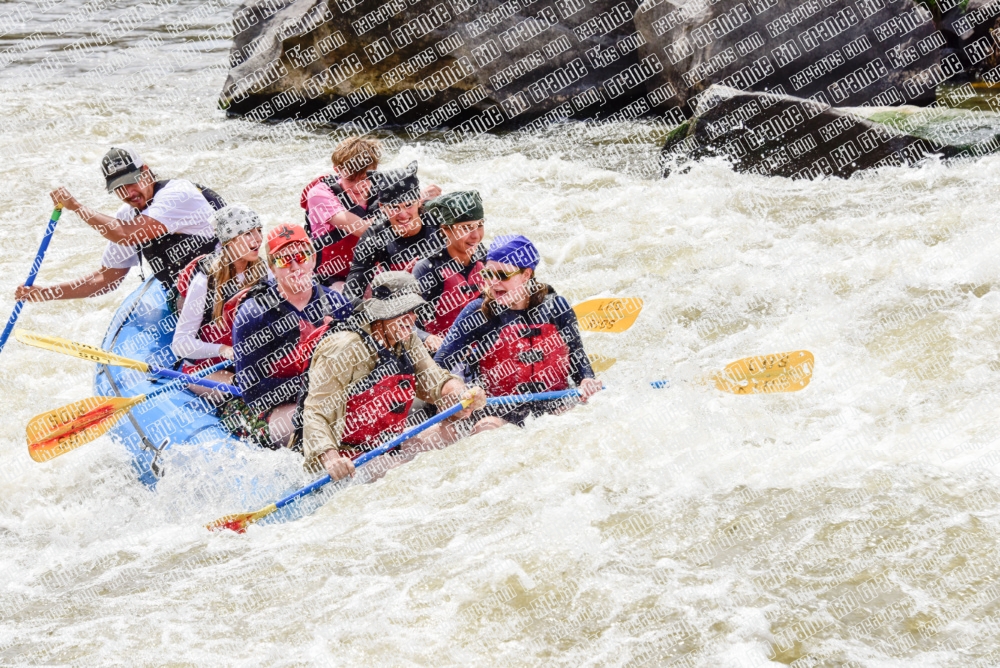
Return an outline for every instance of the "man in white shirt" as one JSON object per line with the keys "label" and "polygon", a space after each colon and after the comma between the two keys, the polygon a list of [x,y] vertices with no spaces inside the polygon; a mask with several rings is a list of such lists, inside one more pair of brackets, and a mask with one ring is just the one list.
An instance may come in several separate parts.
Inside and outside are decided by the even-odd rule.
{"label": "man in white shirt", "polygon": [[53,286],[19,286],[15,292],[16,299],[26,301],[43,301],[80,298],[100,295],[115,289],[120,284],[131,267],[139,265],[144,257],[155,275],[172,296],[178,273],[193,259],[216,249],[217,239],[209,219],[214,210],[224,205],[219,196],[184,179],[157,180],[152,171],[132,149],[113,148],[103,157],[102,166],[108,191],[116,194],[124,204],[113,217],[82,205],[64,187],[49,193],[54,203],[76,213],[89,225],[109,241],[102,257],[101,269],[84,277]]}

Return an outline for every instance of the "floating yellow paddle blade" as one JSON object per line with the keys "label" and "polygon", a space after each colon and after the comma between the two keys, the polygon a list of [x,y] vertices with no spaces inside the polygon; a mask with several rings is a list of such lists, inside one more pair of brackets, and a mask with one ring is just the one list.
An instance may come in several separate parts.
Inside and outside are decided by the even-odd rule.
{"label": "floating yellow paddle blade", "polygon": [[589,353],[588,357],[592,368],[595,373],[599,373],[605,371],[616,363],[616,358],[611,358],[595,353]]}
{"label": "floating yellow paddle blade", "polygon": [[36,416],[27,425],[27,437],[29,453],[32,459],[38,462],[47,461],[98,438],[112,428],[123,415],[133,406],[145,400],[145,394],[135,397],[91,397]]}
{"label": "floating yellow paddle blade", "polygon": [[808,351],[795,351],[784,353],[749,357],[738,360],[726,366],[723,372],[713,376],[716,388],[722,391],[739,394],[794,392],[805,388],[810,382],[814,367],[814,355]]}
{"label": "floating yellow paddle blade", "polygon": [[643,300],[639,298],[605,298],[588,300],[573,307],[582,330],[589,331],[616,333],[625,331],[633,325],[643,306]]}
{"label": "floating yellow paddle blade", "polygon": [[38,334],[21,329],[16,329],[13,334],[19,342],[29,345],[90,361],[105,364],[130,368],[145,372],[149,370],[149,366],[144,362],[120,356],[89,345],[82,344],[58,337]]}
{"label": "floating yellow paddle blade", "polygon": [[249,525],[261,519],[274,512],[278,509],[276,504],[272,504],[255,512],[229,515],[214,521],[205,527],[212,531],[230,530],[238,533],[244,533]]}

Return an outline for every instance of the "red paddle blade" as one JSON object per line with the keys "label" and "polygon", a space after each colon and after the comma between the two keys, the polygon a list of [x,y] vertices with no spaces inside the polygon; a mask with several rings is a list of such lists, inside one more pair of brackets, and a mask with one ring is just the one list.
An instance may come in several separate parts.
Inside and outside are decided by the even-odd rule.
{"label": "red paddle blade", "polygon": [[212,522],[206,526],[209,530],[214,531],[230,530],[239,533],[245,533],[249,525],[276,511],[277,507],[274,503],[260,510],[254,512],[228,515]]}
{"label": "red paddle blade", "polygon": [[29,453],[32,459],[38,462],[47,461],[94,440],[111,429],[124,414],[133,406],[145,400],[145,395],[134,397],[91,397],[36,416],[28,423],[26,431]]}

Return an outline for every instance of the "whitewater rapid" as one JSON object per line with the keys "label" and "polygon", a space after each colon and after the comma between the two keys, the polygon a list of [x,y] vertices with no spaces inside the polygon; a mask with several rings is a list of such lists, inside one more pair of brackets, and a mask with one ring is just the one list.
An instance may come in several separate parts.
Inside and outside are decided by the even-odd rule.
{"label": "whitewater rapid", "polygon": [[[609,388],[585,407],[465,440],[443,451],[426,453],[376,484],[345,489],[313,515],[289,524],[253,528],[244,536],[210,534],[203,523],[241,508],[228,481],[247,474],[306,480],[295,454],[244,450],[229,468],[203,476],[165,478],[154,494],[136,481],[125,452],[105,438],[43,465],[28,459],[23,428],[34,414],[92,395],[93,365],[11,342],[0,356],[4,416],[0,428],[0,664],[386,665],[751,666],[801,659],[797,666],[995,666],[1000,630],[997,548],[1000,298],[996,217],[1000,157],[963,164],[886,169],[849,180],[794,181],[738,174],[711,160],[663,181],[657,163],[662,129],[641,124],[557,127],[510,142],[492,136],[450,146],[432,136],[389,153],[390,167],[418,160],[421,178],[449,190],[478,189],[485,203],[487,240],[500,233],[526,233],[543,251],[540,275],[573,302],[600,296],[641,297],[646,307],[626,334],[585,334],[587,350],[618,360],[602,377]],[[99,159],[111,144],[131,143],[160,175],[191,178],[259,211],[267,225],[301,221],[300,189],[329,168],[329,132],[227,121],[214,104],[225,75],[228,43],[212,31],[232,8],[184,0],[113,45],[82,52],[75,63],[56,50],[101,23],[101,12],[79,16],[70,35],[55,36],[53,24],[71,10],[52,2],[32,4],[22,32],[40,31],[40,46],[4,68],[0,144],[0,306],[6,309],[27,272],[51,208],[46,192],[62,184],[87,205],[111,213],[118,203],[103,190]],[[745,355],[812,350],[817,366],[810,386],[794,394],[735,396],[719,392],[702,377]],[[115,293],[94,299],[26,306],[20,327],[98,345],[119,302],[140,283],[135,271]],[[65,213],[37,283],[67,281],[97,268],[104,242],[75,215]],[[651,389],[647,382],[666,378],[670,389]],[[195,16],[185,31],[163,29]]]}

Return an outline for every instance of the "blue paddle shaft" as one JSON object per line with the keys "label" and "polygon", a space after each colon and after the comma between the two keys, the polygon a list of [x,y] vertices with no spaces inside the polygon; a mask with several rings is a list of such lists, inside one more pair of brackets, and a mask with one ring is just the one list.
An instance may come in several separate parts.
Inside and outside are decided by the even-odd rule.
{"label": "blue paddle shaft", "polygon": [[530,393],[492,397],[486,400],[488,405],[503,405],[556,399],[579,396],[579,391],[575,389],[569,389],[569,390],[553,391],[537,393]]}
{"label": "blue paddle shaft", "polygon": [[[44,235],[24,285],[27,286],[32,286],[37,275],[61,214],[61,207],[54,210],[46,228]],[[24,301],[17,301],[11,315],[3,332],[0,336],[0,352],[2,350],[9,337],[12,332],[23,306]]]}
{"label": "blue paddle shaft", "polygon": [[167,378],[184,380],[189,384],[197,385],[203,387],[220,390],[234,396],[241,397],[242,395],[241,390],[235,386],[219,382],[196,377],[191,375],[167,369],[155,367],[150,367],[149,371]]}
{"label": "blue paddle shaft", "polygon": [[[530,393],[492,397],[486,400],[488,405],[500,405],[531,402],[558,399],[566,397],[574,397],[580,395],[579,390],[575,389],[555,391],[536,393]],[[656,389],[669,387],[670,380],[661,380],[657,381],[653,381],[649,384]],[[607,387],[602,385],[602,390]]]}
{"label": "blue paddle shaft", "polygon": [[184,378],[172,381],[153,391],[147,394],[145,398],[149,399],[163,393],[182,389],[193,380],[196,380],[215,372],[223,369],[233,363],[227,360],[215,365],[189,375],[185,374],[178,374]]}
{"label": "blue paddle shaft", "polygon": [[[382,446],[365,453],[354,461],[355,467],[360,467],[372,459],[385,453],[421,432],[463,410],[462,404],[458,403],[445,411],[410,429]],[[313,492],[332,481],[331,477],[327,474],[305,487],[294,492],[275,503],[276,508],[281,508],[299,498]]]}

